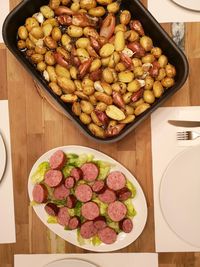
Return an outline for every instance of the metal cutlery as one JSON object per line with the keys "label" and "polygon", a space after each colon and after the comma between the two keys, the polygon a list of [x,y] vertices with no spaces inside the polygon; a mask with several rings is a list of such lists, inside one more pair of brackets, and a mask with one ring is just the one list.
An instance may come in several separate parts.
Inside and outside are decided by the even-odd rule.
{"label": "metal cutlery", "polygon": [[168,123],[174,126],[181,127],[200,127],[200,121],[195,121],[179,120],[168,120]]}
{"label": "metal cutlery", "polygon": [[200,134],[199,132],[191,131],[184,131],[180,132],[177,132],[176,138],[178,139],[176,140],[194,140],[198,138],[199,136],[200,138]]}
{"label": "metal cutlery", "polygon": [[5,143],[2,135],[1,134],[0,132],[0,184],[2,180],[3,179],[6,168],[7,156]]}

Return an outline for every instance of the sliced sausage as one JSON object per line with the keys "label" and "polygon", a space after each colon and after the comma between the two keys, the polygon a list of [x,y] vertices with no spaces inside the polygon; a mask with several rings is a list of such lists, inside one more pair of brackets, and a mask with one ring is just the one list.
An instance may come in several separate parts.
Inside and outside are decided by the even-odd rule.
{"label": "sliced sausage", "polygon": [[48,193],[47,189],[44,185],[40,184],[36,184],[33,189],[32,193],[33,197],[33,200],[38,203],[44,203],[46,202],[48,197]]}
{"label": "sliced sausage", "polygon": [[59,209],[58,216],[58,222],[59,224],[64,226],[68,226],[69,221],[70,219],[70,215],[69,215],[67,207],[62,207]]}
{"label": "sliced sausage", "polygon": [[102,193],[104,191],[105,187],[105,182],[102,180],[98,180],[94,182],[92,186],[92,188],[93,192],[98,193]]}
{"label": "sliced sausage", "polygon": [[114,202],[116,200],[116,196],[115,192],[109,189],[106,189],[103,193],[99,194],[98,197],[100,200],[101,201],[105,203],[109,203],[107,204]]}
{"label": "sliced sausage", "polygon": [[69,195],[66,199],[66,206],[71,209],[75,207],[77,200],[77,198],[73,195]]}
{"label": "sliced sausage", "polygon": [[106,227],[98,231],[98,236],[103,243],[108,244],[112,244],[116,241],[117,237],[117,233],[111,228],[110,227]]}
{"label": "sliced sausage", "polygon": [[90,186],[85,184],[81,184],[77,186],[75,190],[75,194],[78,200],[82,202],[87,202],[91,200],[92,196],[92,190]]}
{"label": "sliced sausage", "polygon": [[96,218],[95,217],[94,223],[94,227],[98,230],[100,230],[106,227],[107,226],[105,218],[106,217],[100,216]]}
{"label": "sliced sausage", "polygon": [[80,234],[84,239],[88,239],[94,236],[97,232],[97,230],[94,226],[93,221],[87,221],[83,223],[80,228]]}
{"label": "sliced sausage", "polygon": [[70,173],[71,176],[75,178],[76,182],[77,181],[83,178],[83,173],[81,169],[77,167],[76,167],[72,169]]}
{"label": "sliced sausage", "polygon": [[46,172],[45,175],[45,180],[44,180],[46,184],[50,187],[54,187],[58,186],[61,182],[63,177],[62,172],[58,170],[50,170]]}
{"label": "sliced sausage", "polygon": [[120,229],[126,233],[130,233],[131,232],[133,228],[133,224],[132,220],[128,218],[124,218],[123,220],[119,222],[119,225]]}
{"label": "sliced sausage", "polygon": [[75,178],[71,176],[69,177],[67,177],[65,181],[65,187],[69,189],[73,188],[75,184]]}
{"label": "sliced sausage", "polygon": [[85,202],[81,208],[81,213],[84,218],[88,220],[93,220],[99,216],[100,212],[99,207],[96,203],[92,202],[87,202],[86,204]]}
{"label": "sliced sausage", "polygon": [[108,209],[107,208],[108,215],[112,221],[113,220],[114,222],[118,222],[122,220],[125,216],[127,212],[127,207],[123,203],[119,201],[115,201],[115,202],[109,204]]}
{"label": "sliced sausage", "polygon": [[51,169],[57,170],[61,170],[66,162],[66,156],[63,151],[59,150],[57,151],[51,156],[49,160]]}
{"label": "sliced sausage", "polygon": [[123,173],[122,173],[118,171],[114,171],[112,172],[108,175],[108,176],[106,180],[107,186],[111,189],[115,191],[122,189],[124,186],[125,188],[126,183],[126,179]]}
{"label": "sliced sausage", "polygon": [[55,199],[62,200],[62,199],[66,199],[67,195],[68,197],[70,193],[70,190],[67,188],[66,188],[64,184],[62,184],[60,185],[54,189],[53,196],[54,194]]}
{"label": "sliced sausage", "polygon": [[45,205],[45,208],[44,208],[48,215],[53,216],[57,216],[59,209],[54,203],[49,203]]}
{"label": "sliced sausage", "polygon": [[70,218],[68,225],[68,228],[71,230],[77,229],[79,227],[80,223],[80,221],[78,217],[74,216],[75,217]]}
{"label": "sliced sausage", "polygon": [[131,191],[126,187],[125,187],[121,189],[117,192],[117,196],[120,201],[124,201],[130,198],[132,195]]}
{"label": "sliced sausage", "polygon": [[97,166],[93,163],[86,163],[82,165],[81,169],[83,172],[83,179],[90,182],[94,181],[98,176],[99,172],[99,170]]}

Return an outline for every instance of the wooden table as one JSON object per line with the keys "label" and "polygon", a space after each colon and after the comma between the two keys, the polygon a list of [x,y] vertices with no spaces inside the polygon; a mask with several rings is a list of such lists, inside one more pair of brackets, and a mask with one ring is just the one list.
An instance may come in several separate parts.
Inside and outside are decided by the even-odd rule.
{"label": "wooden table", "polygon": [[[0,99],[8,99],[9,103],[13,168],[15,208],[16,228],[17,240],[16,244],[6,245],[0,245],[0,267],[9,267],[13,266],[13,258],[14,254],[45,253],[87,253],[87,252],[66,242],[48,230],[37,217],[33,210],[29,205],[29,200],[27,192],[27,178],[30,170],[36,159],[46,151],[50,149],[58,146],[74,144],[91,147],[106,153],[126,166],[138,179],[145,193],[148,206],[148,218],[146,226],[140,237],[132,244],[126,248],[121,250],[121,252],[155,252],[153,192],[152,187],[152,170],[151,139],[150,118],[145,121],[123,140],[117,143],[109,145],[101,145],[90,140],[80,133],[72,122],[58,112],[38,94],[31,77],[3,45],[0,48],[1,67],[0,76]],[[190,74],[188,79],[183,88],[176,93],[172,98],[165,103],[165,106],[181,106],[200,105],[200,77],[199,73],[200,65],[200,23],[185,23],[185,51],[189,60],[190,68]],[[200,266],[200,253],[159,253],[159,267],[187,267]],[[21,1],[17,0],[10,0],[10,5],[11,9]],[[170,33],[171,24],[162,24],[166,31]],[[145,5],[147,1],[143,1]]]}

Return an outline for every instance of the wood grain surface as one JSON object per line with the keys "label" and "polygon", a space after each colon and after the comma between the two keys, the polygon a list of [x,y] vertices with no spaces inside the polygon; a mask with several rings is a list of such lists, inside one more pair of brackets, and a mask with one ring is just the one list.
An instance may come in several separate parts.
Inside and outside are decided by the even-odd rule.
{"label": "wood grain surface", "polygon": [[[155,252],[154,223],[154,216],[152,178],[151,135],[150,122],[150,118],[147,119],[123,140],[114,144],[106,145],[96,143],[90,140],[80,133],[71,121],[57,111],[43,98],[38,93],[31,77],[5,47],[4,45],[0,45],[0,57],[1,61],[0,72],[0,99],[9,99],[9,104],[11,135],[13,171],[16,227],[17,239],[16,244],[6,245],[0,245],[0,267],[9,267],[13,266],[13,262],[14,254],[45,253],[89,253],[66,242],[48,230],[38,218],[29,205],[29,201],[27,191],[27,178],[32,166],[39,156],[49,149],[59,146],[72,144],[87,146],[104,152],[120,162],[130,170],[137,178],[143,189],[146,196],[148,207],[148,218],[146,226],[140,237],[133,243],[129,246],[121,250],[121,252]],[[200,65],[200,23],[185,23],[185,51],[189,60],[190,68],[189,78],[181,90],[180,90],[163,105],[165,106],[181,106],[200,105],[200,77],[199,73]],[[159,253],[159,267],[200,267],[200,253]],[[165,30],[171,34],[171,24],[162,24]],[[18,0],[10,0],[10,7],[11,9],[21,1]],[[146,5],[146,0],[142,2]]]}

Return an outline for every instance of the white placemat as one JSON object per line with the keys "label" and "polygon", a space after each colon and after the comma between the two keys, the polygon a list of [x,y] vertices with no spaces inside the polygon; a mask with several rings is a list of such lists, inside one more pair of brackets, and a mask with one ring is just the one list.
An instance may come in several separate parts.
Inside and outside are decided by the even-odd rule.
{"label": "white placemat", "polygon": [[44,267],[44,265],[56,260],[70,258],[74,258],[79,259],[86,260],[98,265],[98,267],[128,267],[132,266],[139,267],[158,267],[158,255],[155,253],[123,253],[103,254],[105,253],[97,254],[92,254],[86,253],[88,254],[49,254],[15,255],[14,258],[14,267]]}
{"label": "white placemat", "polygon": [[[163,217],[160,206],[159,197],[159,191],[161,179],[164,172],[168,165],[174,157],[184,150],[191,146],[195,145],[200,144],[200,138],[192,141],[176,141],[176,135],[177,131],[181,131],[186,130],[186,128],[172,126],[166,121],[171,120],[200,120],[200,107],[172,107],[168,108],[159,108],[151,115],[152,145],[153,176],[154,198],[154,210],[155,228],[155,232],[156,252],[172,252],[195,251],[200,251],[200,248],[192,246],[185,242],[176,235],[169,227]],[[194,129],[200,132],[200,127]],[[188,127],[187,130],[193,129]],[[176,213],[175,216],[179,216]]]}
{"label": "white placemat", "polygon": [[9,12],[9,0],[1,0],[0,3],[0,43],[3,43],[2,33],[2,29],[3,23],[5,19]]}
{"label": "white placemat", "polygon": [[0,100],[0,131],[3,137],[5,144],[6,148],[7,158],[6,168],[3,179],[0,184],[0,243],[12,243],[16,242],[15,225],[14,209],[13,188],[12,169],[11,156],[10,135],[9,122],[8,101],[6,100]]}
{"label": "white placemat", "polygon": [[177,5],[170,0],[148,0],[148,9],[152,14],[160,23],[169,22],[196,22],[200,21],[200,12],[193,11],[188,9],[185,9]]}

